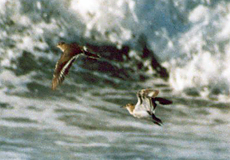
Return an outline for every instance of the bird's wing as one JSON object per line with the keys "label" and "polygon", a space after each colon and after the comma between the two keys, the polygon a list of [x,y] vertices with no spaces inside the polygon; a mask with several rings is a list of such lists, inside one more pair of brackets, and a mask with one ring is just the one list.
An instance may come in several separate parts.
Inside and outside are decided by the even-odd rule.
{"label": "bird's wing", "polygon": [[157,106],[155,98],[149,98],[150,103],[152,107],[152,111],[154,111],[155,110]]}
{"label": "bird's wing", "polygon": [[82,54],[78,54],[72,57],[70,57],[64,52],[61,57],[56,64],[53,76],[52,85],[52,89],[55,90],[58,85],[62,83],[65,77],[68,73],[70,68],[72,65],[72,63]]}
{"label": "bird's wing", "polygon": [[159,90],[146,89],[142,89],[141,91],[143,96],[146,97],[150,98],[154,98],[159,94]]}
{"label": "bird's wing", "polygon": [[151,102],[149,98],[144,98],[143,100],[142,98],[142,103],[140,104],[137,103],[135,106],[134,112],[137,113],[143,112],[142,113],[144,112],[147,113],[149,112],[154,113],[153,106],[152,107]]}
{"label": "bird's wing", "polygon": [[138,100],[136,105],[141,105],[143,101],[142,99],[143,97],[141,93],[141,91],[138,91],[136,95]]}
{"label": "bird's wing", "polygon": [[159,97],[155,97],[155,101],[158,101],[160,104],[165,105],[172,104],[173,102],[169,100]]}
{"label": "bird's wing", "polygon": [[155,110],[157,106],[156,101],[163,105],[172,104],[172,101],[159,97],[155,97],[159,94],[159,90],[145,89],[143,89],[139,91],[138,90],[137,95],[138,101],[135,107],[135,111],[141,111],[145,110],[150,113],[155,113]]}
{"label": "bird's wing", "polygon": [[84,54],[88,57],[93,59],[97,59],[101,57],[96,54],[94,54],[90,52],[88,52],[88,51],[84,49]]}
{"label": "bird's wing", "polygon": [[159,97],[154,97],[156,98],[150,98],[150,102],[153,108],[153,112],[156,108],[157,106],[156,100],[157,101],[161,104],[164,105],[172,104],[172,101]]}
{"label": "bird's wing", "polygon": [[143,89],[142,92],[142,94],[145,99],[146,105],[148,106],[148,110],[152,112],[154,112],[156,108],[157,104],[156,105],[154,98],[155,100],[155,97],[159,94],[159,90],[147,89]]}
{"label": "bird's wing", "polygon": [[143,89],[137,92],[137,97],[138,101],[135,107],[135,112],[142,111],[152,111],[152,107],[151,104],[150,99],[147,95],[146,97],[146,89]]}
{"label": "bird's wing", "polygon": [[155,98],[158,98],[156,97],[159,93],[159,90],[145,89],[142,90],[143,94],[143,95],[146,99],[146,104],[148,101],[149,107],[149,111],[155,112],[155,110],[157,106],[157,104],[155,102]]}
{"label": "bird's wing", "polygon": [[154,100],[157,95],[159,94],[159,90],[146,89],[142,89],[140,92],[143,102],[143,104],[142,104],[145,108],[146,110],[154,113],[157,105],[156,104]]}

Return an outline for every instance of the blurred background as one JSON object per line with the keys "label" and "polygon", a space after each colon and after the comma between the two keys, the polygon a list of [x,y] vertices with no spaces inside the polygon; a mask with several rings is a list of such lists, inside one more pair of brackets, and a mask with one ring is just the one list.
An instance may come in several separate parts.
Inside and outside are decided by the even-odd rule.
{"label": "blurred background", "polygon": [[[230,96],[230,2],[226,0],[163,0],[159,1],[147,0],[16,0],[0,0],[0,159],[136,159],[200,159],[204,160],[217,159],[230,159]],[[136,103],[136,92],[144,88],[151,88],[160,90],[159,96],[164,97],[173,101],[173,105],[163,106],[159,105],[155,115],[163,120],[164,125],[160,127],[147,120],[137,119],[129,115],[128,111],[120,108],[127,103]],[[81,45],[86,45],[90,51],[99,54],[102,58],[98,60],[93,60],[82,57],[74,63],[63,84],[55,91],[51,90],[52,75],[55,65],[62,52],[55,45],[61,41],[68,43],[76,42]]]}

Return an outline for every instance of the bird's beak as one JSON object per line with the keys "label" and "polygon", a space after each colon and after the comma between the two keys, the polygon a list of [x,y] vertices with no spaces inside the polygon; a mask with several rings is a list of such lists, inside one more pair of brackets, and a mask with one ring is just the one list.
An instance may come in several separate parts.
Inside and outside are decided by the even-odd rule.
{"label": "bird's beak", "polygon": [[119,108],[125,108],[127,106],[122,106]]}

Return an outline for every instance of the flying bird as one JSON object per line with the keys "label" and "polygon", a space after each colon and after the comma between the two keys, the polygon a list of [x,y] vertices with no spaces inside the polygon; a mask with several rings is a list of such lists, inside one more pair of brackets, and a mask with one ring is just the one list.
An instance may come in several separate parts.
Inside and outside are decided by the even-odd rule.
{"label": "flying bird", "polygon": [[137,98],[138,100],[136,105],[130,103],[124,106],[123,107],[127,109],[129,113],[135,117],[140,118],[152,118],[153,122],[159,126],[164,123],[162,123],[161,119],[155,116],[155,110],[157,106],[157,103],[164,105],[172,104],[172,101],[159,97],[155,97],[159,94],[159,90],[145,89],[143,89],[137,92]]}
{"label": "flying bird", "polygon": [[98,55],[88,52],[85,46],[81,46],[75,43],[68,44],[64,42],[59,42],[57,45],[58,48],[63,52],[60,58],[56,64],[53,76],[52,85],[52,90],[55,90],[59,84],[61,84],[64,80],[65,76],[68,74],[69,70],[73,63],[79,56],[84,55],[88,57],[89,58],[96,59],[100,58]]}

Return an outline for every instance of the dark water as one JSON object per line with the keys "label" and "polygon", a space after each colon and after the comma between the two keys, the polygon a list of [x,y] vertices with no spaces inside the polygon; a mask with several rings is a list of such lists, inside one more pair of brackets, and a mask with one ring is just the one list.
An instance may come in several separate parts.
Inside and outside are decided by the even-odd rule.
{"label": "dark water", "polygon": [[104,87],[97,85],[76,84],[70,87],[66,84],[74,79],[72,77],[56,91],[52,92],[43,85],[36,86],[36,91],[31,90],[25,93],[18,94],[0,94],[8,102],[1,103],[1,117],[0,121],[1,127],[0,137],[1,151],[0,155],[1,159],[228,159],[230,150],[229,127],[229,122],[228,118],[230,113],[229,104],[224,104],[211,101],[193,98],[186,98],[175,96],[163,82],[161,85],[150,82],[138,84],[141,86],[150,85],[161,90],[160,95],[173,100],[175,104],[168,106],[159,106],[156,115],[162,119],[164,125],[160,127],[148,121],[136,119],[129,115],[127,111],[120,108],[124,104],[136,101],[135,93],[139,87],[133,86],[126,87],[124,83],[114,87],[110,84],[104,83]]}
{"label": "dark water", "polygon": [[[150,42],[146,47],[147,41],[143,35],[139,36],[137,44],[128,44],[124,43],[123,48],[115,47],[114,43],[107,43],[97,38],[97,31],[89,30],[96,35],[89,38],[85,35],[87,28],[83,21],[70,10],[64,10],[72,1],[63,1],[64,5],[58,1],[21,1],[16,2],[6,1],[0,1],[2,10],[0,14],[0,37],[0,132],[0,159],[45,159],[137,159],[160,159],[165,160],[178,159],[225,160],[230,159],[230,104],[227,100],[228,95],[221,89],[226,85],[217,85],[211,89],[214,96],[203,96],[199,89],[195,90],[196,86],[185,88],[182,92],[178,92],[172,86],[172,74],[169,66],[163,67],[159,58],[151,49]],[[51,91],[51,83],[54,66],[61,53],[55,46],[58,41],[77,42],[88,45],[102,57],[99,61],[82,58],[75,62],[64,82],[56,91]],[[155,114],[162,119],[164,124],[160,127],[147,120],[133,118],[128,112],[120,107],[131,102],[136,103],[136,92],[144,88],[151,88],[160,90],[160,96],[172,100],[174,104],[166,106],[159,106]],[[194,7],[202,2],[193,2]],[[214,3],[207,7],[214,7],[218,4]],[[184,84],[186,78],[179,81]],[[158,10],[157,15],[163,12]],[[180,24],[178,19],[176,26]],[[181,24],[183,28],[186,24]],[[154,29],[150,27],[148,30]],[[210,86],[206,86],[208,90]]]}

